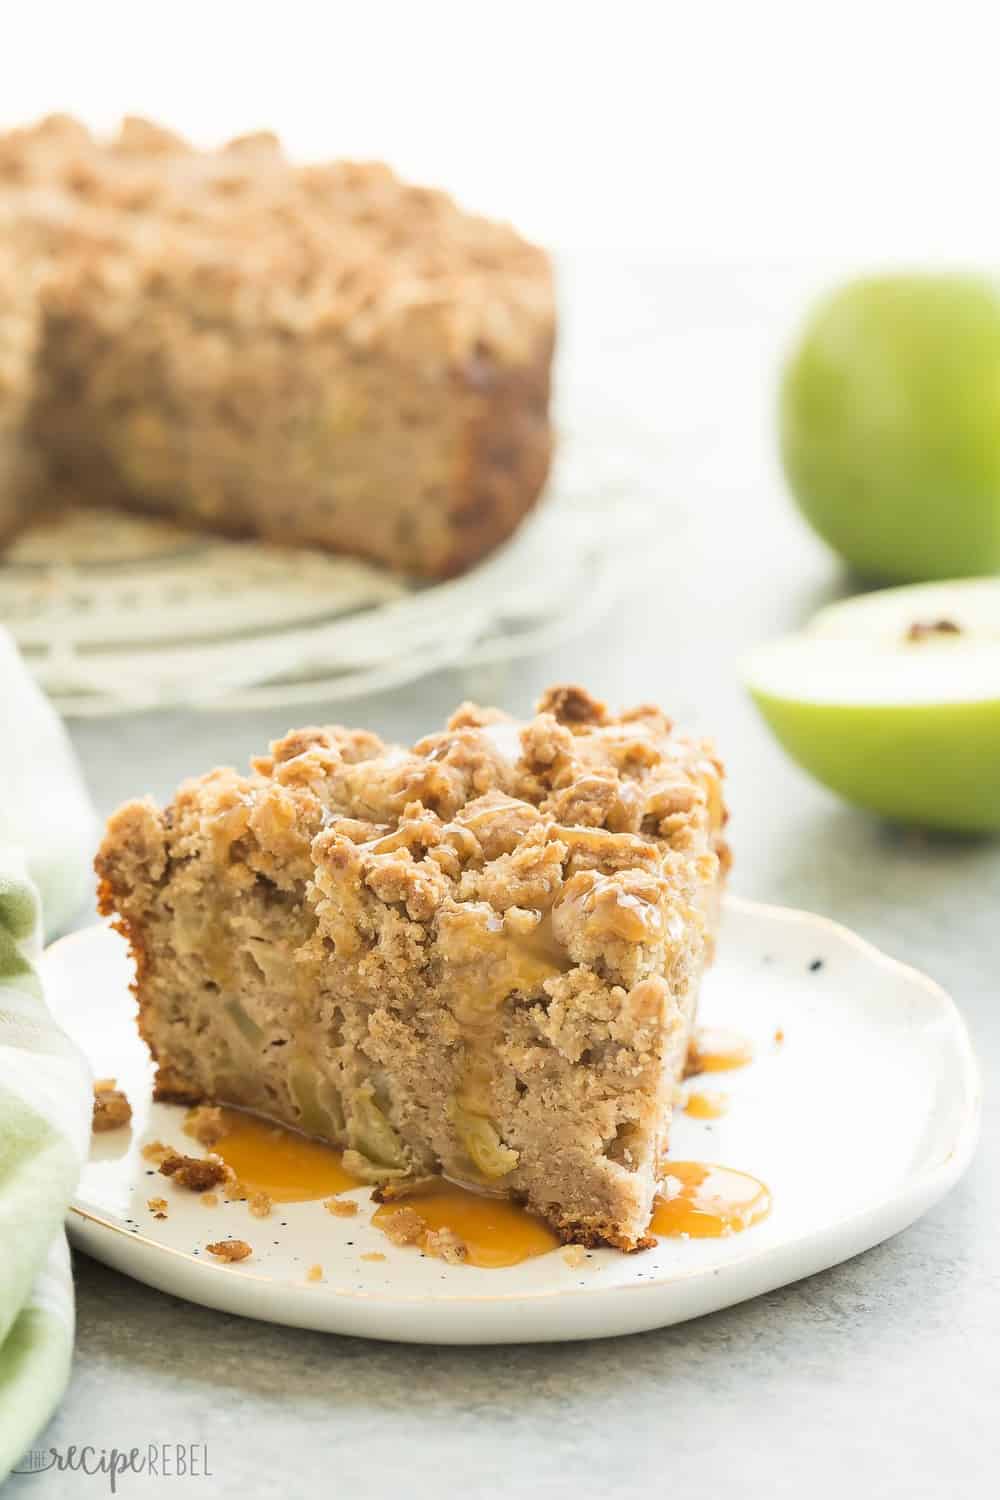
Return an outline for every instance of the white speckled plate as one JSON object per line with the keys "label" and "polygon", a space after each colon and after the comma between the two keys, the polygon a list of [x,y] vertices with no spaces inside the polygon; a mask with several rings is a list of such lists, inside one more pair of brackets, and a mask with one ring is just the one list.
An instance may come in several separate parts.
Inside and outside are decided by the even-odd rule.
{"label": "white speckled plate", "polygon": [[[333,1219],[318,1202],[285,1205],[268,1220],[253,1219],[243,1203],[204,1207],[198,1197],[168,1189],[170,1217],[158,1222],[145,1205],[148,1197],[164,1191],[163,1178],[151,1179],[138,1147],[152,1137],[183,1147],[180,1108],[151,1103],[151,1065],[133,1026],[129,963],[118,935],[101,926],[67,937],[50,948],[44,962],[52,1009],[89,1056],[97,1076],[115,1075],[134,1103],[133,1129],[97,1137],[69,1216],[69,1235],[79,1248],[147,1284],[220,1310],[298,1326],[381,1339],[442,1343],[493,1343],[592,1338],[650,1329],[716,1310],[823,1269],[874,1245],[907,1226],[955,1184],[970,1160],[978,1130],[980,1080],[964,1024],[949,995],[926,977],[889,959],[845,929],[810,914],[730,900],[718,960],[704,987],[701,1021],[737,1029],[752,1038],[757,1053],[749,1067],[710,1080],[731,1095],[729,1112],[714,1122],[677,1115],[671,1144],[674,1158],[719,1162],[762,1177],[773,1193],[773,1212],[757,1226],[726,1239],[664,1239],[652,1250],[630,1256],[599,1250],[572,1267],[558,1251],[501,1271],[449,1265],[391,1245],[369,1222],[368,1188],[356,1191],[362,1210],[355,1219]],[[204,1257],[205,1243],[230,1235],[250,1241],[255,1255],[239,1265],[220,1265]],[[310,1284],[305,1271],[319,1262],[326,1280]],[[370,1250],[386,1254],[380,1263],[361,1259]]]}

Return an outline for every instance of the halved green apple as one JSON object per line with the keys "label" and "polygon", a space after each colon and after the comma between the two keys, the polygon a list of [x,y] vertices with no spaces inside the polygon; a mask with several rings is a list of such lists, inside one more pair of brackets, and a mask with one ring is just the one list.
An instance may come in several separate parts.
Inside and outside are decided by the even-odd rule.
{"label": "halved green apple", "polygon": [[890,589],[838,603],[820,612],[801,633],[757,649],[745,664],[744,678],[760,711],[787,752],[806,770],[845,799],[892,819],[927,827],[974,833],[1000,831],[1000,579],[981,579]]}

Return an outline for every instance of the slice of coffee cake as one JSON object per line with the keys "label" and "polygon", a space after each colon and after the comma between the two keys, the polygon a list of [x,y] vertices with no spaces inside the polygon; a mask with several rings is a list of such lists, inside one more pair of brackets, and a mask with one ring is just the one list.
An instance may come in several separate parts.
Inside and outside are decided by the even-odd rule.
{"label": "slice of coffee cake", "polygon": [[347,1148],[347,1165],[375,1183],[435,1174],[523,1200],[568,1240],[633,1249],[644,1243],[725,865],[721,769],[709,742],[682,737],[659,710],[644,705],[616,718],[579,687],[550,689],[528,723],[468,704],[410,751],[385,745],[373,734],[334,727],[294,730],[253,763],[249,776],[222,769],[185,784],[165,811],[144,799],[115,813],[97,860],[103,908],[129,940],[136,960],[140,1029],[157,1061],[159,1098],[242,1105]]}

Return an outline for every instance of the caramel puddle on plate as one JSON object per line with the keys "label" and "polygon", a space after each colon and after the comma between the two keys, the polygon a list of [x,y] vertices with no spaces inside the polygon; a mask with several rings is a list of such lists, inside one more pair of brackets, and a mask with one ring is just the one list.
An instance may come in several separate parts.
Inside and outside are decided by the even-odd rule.
{"label": "caramel puddle on plate", "polygon": [[695,1029],[690,1049],[686,1071],[687,1075],[733,1070],[747,1065],[753,1059],[753,1047],[749,1040],[736,1032],[708,1027],[699,1027]]}
{"label": "caramel puddle on plate", "polygon": [[423,1219],[427,1230],[450,1229],[467,1247],[465,1264],[492,1269],[511,1266],[558,1248],[559,1240],[545,1224],[509,1199],[482,1195],[441,1179],[432,1187],[380,1206],[373,1216],[372,1223],[383,1229],[389,1219],[402,1208],[410,1208]]}
{"label": "caramel puddle on plate", "polygon": [[[235,1171],[247,1193],[264,1192],[276,1203],[318,1200],[364,1185],[343,1167],[339,1150],[247,1112],[227,1108],[222,1111],[227,1133],[212,1149]],[[491,1269],[514,1265],[558,1248],[560,1241],[544,1223],[507,1198],[485,1196],[443,1180],[432,1187],[379,1207],[371,1220],[379,1228],[402,1206],[411,1207],[424,1220],[427,1230],[450,1229],[468,1248],[466,1264]],[[672,1161],[667,1164],[663,1193],[657,1200],[650,1228],[653,1233],[667,1236],[718,1237],[745,1229],[769,1213],[771,1196],[765,1185],[747,1174],[728,1168],[697,1163]]]}
{"label": "caramel puddle on plate", "polygon": [[342,1167],[340,1151],[268,1120],[236,1109],[226,1108],[222,1112],[227,1134],[210,1149],[234,1170],[246,1191],[266,1193],[274,1202],[297,1202],[324,1198],[365,1185]]}
{"label": "caramel puddle on plate", "polygon": [[727,1112],[729,1105],[729,1096],[722,1092],[712,1091],[688,1093],[684,1105],[684,1112],[694,1118],[703,1119],[718,1119]]}
{"label": "caramel puddle on plate", "polygon": [[664,1236],[687,1235],[694,1238],[722,1237],[745,1229],[767,1216],[771,1206],[770,1192],[763,1183],[748,1174],[727,1167],[694,1162],[670,1161],[666,1165],[661,1194],[656,1201],[650,1227],[651,1233]]}
{"label": "caramel puddle on plate", "polygon": [[[222,1111],[227,1134],[211,1149],[234,1170],[247,1193],[264,1192],[276,1203],[320,1199],[366,1185],[343,1168],[340,1151],[261,1117],[227,1107]],[[556,1249],[560,1240],[539,1220],[509,1200],[484,1196],[443,1180],[432,1187],[378,1207],[371,1221],[379,1227],[400,1207],[412,1207],[426,1223],[427,1230],[449,1229],[467,1245],[467,1264],[488,1268],[505,1267]]]}

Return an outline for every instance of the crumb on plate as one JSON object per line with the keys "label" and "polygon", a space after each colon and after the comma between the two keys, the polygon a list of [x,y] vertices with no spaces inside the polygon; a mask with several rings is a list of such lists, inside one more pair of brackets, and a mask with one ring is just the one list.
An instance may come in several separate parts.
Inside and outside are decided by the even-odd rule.
{"label": "crumb on plate", "polygon": [[252,1248],[246,1241],[235,1239],[215,1242],[208,1244],[206,1248],[210,1254],[226,1262],[236,1262],[241,1261],[253,1254]]}
{"label": "crumb on plate", "polygon": [[307,1281],[312,1282],[320,1282],[323,1278],[323,1268],[321,1264],[315,1264],[310,1266],[306,1274]]}
{"label": "crumb on plate", "polygon": [[469,1253],[467,1245],[454,1231],[447,1227],[428,1230],[424,1238],[422,1247],[427,1255],[439,1258],[450,1264],[460,1264],[466,1261]]}
{"label": "crumb on plate", "polygon": [[258,1191],[250,1194],[248,1204],[249,1212],[254,1216],[260,1218],[268,1217],[272,1210],[272,1199],[265,1191]]}
{"label": "crumb on plate", "polygon": [[213,1157],[201,1159],[173,1152],[160,1162],[159,1169],[160,1173],[171,1178],[178,1186],[194,1192],[204,1192],[226,1179],[227,1168],[221,1160]]}
{"label": "crumb on plate", "polygon": [[128,1125],[132,1117],[132,1109],[126,1094],[117,1088],[115,1078],[98,1080],[94,1085],[92,1128],[96,1132],[105,1132],[122,1128]]}
{"label": "crumb on plate", "polygon": [[382,1253],[377,1251],[363,1253],[360,1258],[364,1261],[373,1262],[381,1262],[386,1260],[386,1256]]}
{"label": "crumb on plate", "polygon": [[394,1244],[402,1246],[417,1244],[427,1231],[427,1224],[425,1219],[413,1209],[408,1207],[401,1207],[382,1217],[378,1226]]}
{"label": "crumb on plate", "polygon": [[324,1200],[324,1207],[332,1216],[345,1218],[357,1216],[358,1204],[355,1200],[332,1197]]}

